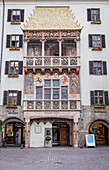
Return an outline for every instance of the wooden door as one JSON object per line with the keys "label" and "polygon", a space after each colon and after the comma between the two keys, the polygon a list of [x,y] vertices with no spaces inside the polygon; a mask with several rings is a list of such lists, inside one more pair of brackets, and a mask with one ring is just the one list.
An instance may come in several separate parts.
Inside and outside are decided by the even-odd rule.
{"label": "wooden door", "polygon": [[60,145],[68,145],[68,129],[66,128],[60,128]]}

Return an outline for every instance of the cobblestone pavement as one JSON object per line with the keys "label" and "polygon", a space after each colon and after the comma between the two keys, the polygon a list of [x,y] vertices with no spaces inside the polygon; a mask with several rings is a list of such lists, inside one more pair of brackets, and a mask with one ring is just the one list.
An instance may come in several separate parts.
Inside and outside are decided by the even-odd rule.
{"label": "cobblestone pavement", "polygon": [[68,147],[55,147],[53,148],[38,148],[32,149],[34,148],[29,149],[11,148],[0,148],[0,170],[108,170],[109,168],[109,147],[105,147],[89,148],[79,149],[81,148],[76,149]]}

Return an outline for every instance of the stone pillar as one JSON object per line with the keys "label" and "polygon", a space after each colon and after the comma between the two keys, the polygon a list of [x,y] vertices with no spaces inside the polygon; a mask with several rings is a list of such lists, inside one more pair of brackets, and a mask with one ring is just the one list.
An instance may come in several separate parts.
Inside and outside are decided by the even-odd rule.
{"label": "stone pillar", "polygon": [[73,127],[73,144],[74,148],[78,148],[78,119],[75,120],[74,118]]}
{"label": "stone pillar", "polygon": [[27,46],[28,40],[24,40],[24,56],[27,56]]}
{"label": "stone pillar", "polygon": [[42,56],[46,55],[44,54],[45,48],[45,41],[47,40],[44,39],[39,40],[42,42]]}
{"label": "stone pillar", "polygon": [[76,40],[77,52],[77,56],[80,56],[80,40]]}
{"label": "stone pillar", "polygon": [[30,120],[31,119],[27,118],[25,120],[25,148],[29,148],[30,146]]}

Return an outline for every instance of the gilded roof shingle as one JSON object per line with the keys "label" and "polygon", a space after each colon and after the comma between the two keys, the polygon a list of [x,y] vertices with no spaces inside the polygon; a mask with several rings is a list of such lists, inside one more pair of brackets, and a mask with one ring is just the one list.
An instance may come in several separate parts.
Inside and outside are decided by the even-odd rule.
{"label": "gilded roof shingle", "polygon": [[71,10],[70,11],[69,7],[36,7],[31,16],[24,27],[23,30],[74,30],[81,29],[80,26],[76,20],[75,22],[75,17]]}

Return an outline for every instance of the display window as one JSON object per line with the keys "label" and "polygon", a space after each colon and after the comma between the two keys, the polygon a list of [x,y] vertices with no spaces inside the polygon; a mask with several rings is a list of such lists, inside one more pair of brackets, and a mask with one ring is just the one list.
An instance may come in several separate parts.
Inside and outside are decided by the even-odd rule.
{"label": "display window", "polygon": [[96,143],[97,142],[105,142],[105,127],[101,124],[97,124],[93,126],[90,128],[90,133],[94,134],[95,136]]}

